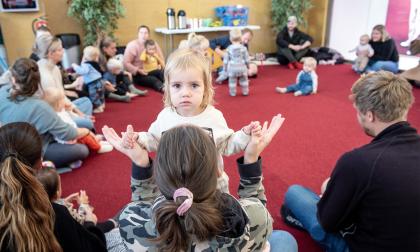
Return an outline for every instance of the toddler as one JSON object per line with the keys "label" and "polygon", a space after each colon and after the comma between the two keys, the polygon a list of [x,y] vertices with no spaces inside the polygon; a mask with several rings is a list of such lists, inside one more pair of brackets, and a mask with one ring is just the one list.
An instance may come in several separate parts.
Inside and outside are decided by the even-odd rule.
{"label": "toddler", "polygon": [[[55,168],[46,166],[43,166],[40,170],[36,171],[36,176],[38,180],[43,186],[47,193],[51,202],[53,202],[65,206],[74,219],[82,225],[83,225],[87,222],[91,222],[96,223],[96,225],[103,233],[108,232],[118,226],[114,220],[110,219],[104,222],[97,223],[97,219],[93,211],[93,207],[89,205],[89,200],[87,195],[85,191],[81,189],[80,193],[74,193],[65,198],[61,198],[62,194],[61,181],[60,177]],[[73,201],[77,201],[79,206],[77,210],[74,208]]]}
{"label": "toddler", "polygon": [[143,51],[140,55],[140,61],[142,61],[144,70],[146,71],[148,75],[153,76],[154,76],[163,82],[164,81],[163,74],[163,70],[165,66],[163,59],[161,59],[157,53],[156,44],[154,40],[145,40],[144,47],[145,48]]}
{"label": "toddler", "polygon": [[[76,128],[78,127],[70,115],[71,112],[65,110],[66,99],[64,93],[60,90],[56,88],[48,88],[44,90],[44,94],[43,99],[56,111],[58,116],[65,122]],[[91,131],[89,134],[83,137],[76,140],[70,141],[66,141],[59,139],[55,139],[58,143],[65,144],[72,144],[79,143],[84,144],[92,151],[99,153],[104,153],[109,152],[113,150],[113,146],[106,141],[101,141],[100,137],[95,135]]]}
{"label": "toddler", "polygon": [[229,92],[230,96],[236,96],[236,92],[237,80],[239,77],[239,83],[242,89],[242,95],[247,96],[249,93],[248,70],[249,64],[249,57],[248,52],[246,47],[241,44],[242,38],[241,40],[242,34],[239,29],[234,29],[230,31],[230,39],[232,43],[227,49],[223,60],[224,66],[223,72],[227,73],[229,80]]}
{"label": "toddler", "polygon": [[[250,133],[252,129],[259,126],[257,122],[253,122],[236,132],[229,128],[221,111],[217,110],[213,105],[213,100],[214,92],[211,80],[211,73],[207,58],[202,54],[194,50],[188,49],[178,49],[169,56],[165,72],[164,97],[165,108],[158,115],[156,121],[151,124],[148,132],[141,132],[134,136],[124,135],[124,145],[129,148],[132,147],[132,142],[134,138],[144,147],[149,151],[156,151],[159,140],[164,132],[176,126],[183,124],[192,124],[201,127],[206,130],[213,139],[220,154],[228,156],[243,151],[247,145],[250,139]],[[226,174],[223,170],[223,161],[220,155],[219,157],[220,176],[218,186],[223,192],[228,192],[228,178]]]}
{"label": "toddler", "polygon": [[350,52],[356,52],[357,57],[352,67],[354,71],[355,71],[360,74],[360,73],[364,72],[365,69],[368,63],[370,57],[374,55],[374,51],[373,49],[369,43],[369,35],[365,34],[360,37],[360,44],[355,48],[349,51]]}
{"label": "toddler", "polygon": [[281,93],[285,93],[294,92],[294,95],[297,96],[313,94],[317,94],[318,82],[318,78],[315,72],[316,67],[317,63],[315,59],[311,57],[304,58],[303,70],[301,70],[297,76],[296,83],[285,87],[275,87],[276,92]]}
{"label": "toddler", "polygon": [[146,95],[148,91],[143,91],[135,88],[128,76],[124,74],[122,62],[114,58],[110,58],[107,63],[107,67],[108,71],[103,76],[104,80],[109,82],[114,87],[115,91],[107,93],[107,97],[116,100],[126,102],[130,102],[132,97],[139,95]]}
{"label": "toddler", "polygon": [[79,66],[73,63],[72,67],[78,75],[82,76],[84,81],[84,85],[87,87],[90,99],[94,107],[93,113],[99,113],[104,112],[105,104],[105,84],[102,78],[102,73],[98,62],[100,53],[99,49],[95,47],[91,46],[87,46],[83,51],[83,57],[81,65]]}

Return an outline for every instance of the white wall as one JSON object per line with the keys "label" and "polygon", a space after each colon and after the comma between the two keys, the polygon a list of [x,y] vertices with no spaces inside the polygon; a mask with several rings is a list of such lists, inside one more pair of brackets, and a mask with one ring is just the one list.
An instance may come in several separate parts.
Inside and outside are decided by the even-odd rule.
{"label": "white wall", "polygon": [[356,47],[359,41],[359,37],[363,34],[370,34],[373,27],[378,24],[385,24],[388,4],[388,0],[333,0],[332,14],[330,24],[329,41],[328,46],[337,50],[348,60],[353,60],[356,58],[355,53],[349,53],[348,51]]}

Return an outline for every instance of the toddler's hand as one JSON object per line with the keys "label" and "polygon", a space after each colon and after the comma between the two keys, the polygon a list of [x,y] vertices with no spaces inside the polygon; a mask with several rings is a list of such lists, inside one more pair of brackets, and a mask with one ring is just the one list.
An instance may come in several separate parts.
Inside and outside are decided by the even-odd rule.
{"label": "toddler's hand", "polygon": [[73,193],[71,194],[65,198],[64,197],[64,201],[69,202],[67,203],[72,203],[74,201],[79,201],[79,193]]}
{"label": "toddler's hand", "polygon": [[82,190],[81,189],[80,194],[78,198],[78,201],[79,205],[82,204],[89,204],[89,199],[86,193],[86,191]]}
{"label": "toddler's hand", "polygon": [[248,125],[243,127],[242,130],[245,134],[250,135],[251,135],[252,130],[259,126],[261,124],[257,121],[253,121]]}
{"label": "toddler's hand", "polygon": [[125,148],[132,149],[136,143],[138,138],[138,134],[134,132],[132,125],[128,125],[127,128],[127,132],[123,132],[122,135],[122,146]]}

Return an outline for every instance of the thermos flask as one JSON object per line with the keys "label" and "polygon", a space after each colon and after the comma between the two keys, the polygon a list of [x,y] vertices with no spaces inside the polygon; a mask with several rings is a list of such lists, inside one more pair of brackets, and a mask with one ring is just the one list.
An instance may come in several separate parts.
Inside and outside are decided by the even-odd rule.
{"label": "thermos flask", "polygon": [[168,8],[166,12],[167,16],[167,28],[170,29],[176,29],[175,20],[175,12],[173,8]]}
{"label": "thermos flask", "polygon": [[186,29],[187,27],[187,25],[186,14],[184,10],[179,10],[177,15],[178,17],[178,29]]}

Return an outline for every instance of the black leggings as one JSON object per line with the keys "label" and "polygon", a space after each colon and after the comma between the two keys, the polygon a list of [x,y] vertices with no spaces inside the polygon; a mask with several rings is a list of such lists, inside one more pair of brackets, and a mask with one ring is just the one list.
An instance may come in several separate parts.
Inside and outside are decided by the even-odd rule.
{"label": "black leggings", "polygon": [[71,163],[76,161],[85,159],[89,155],[89,151],[86,145],[80,144],[62,144],[55,142],[49,144],[44,155],[44,160],[52,161],[57,168],[61,168],[65,167]]}
{"label": "black leggings", "polygon": [[149,72],[149,74],[148,75],[144,75],[138,74],[133,76],[133,82],[139,85],[153,88],[157,91],[161,92],[163,89],[163,74],[162,70],[156,70]]}

